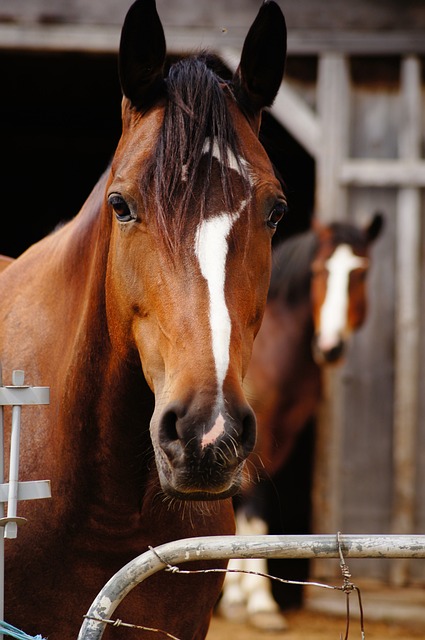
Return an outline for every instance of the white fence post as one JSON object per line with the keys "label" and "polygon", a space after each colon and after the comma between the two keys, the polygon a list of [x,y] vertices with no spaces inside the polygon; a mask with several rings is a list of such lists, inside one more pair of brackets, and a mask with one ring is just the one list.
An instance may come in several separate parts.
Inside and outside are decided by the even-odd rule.
{"label": "white fence post", "polygon": [[[0,527],[4,527],[4,533],[0,537],[0,620],[4,621],[4,538],[12,539],[17,537],[18,526],[27,520],[17,515],[17,504],[19,500],[25,500],[51,497],[50,480],[19,482],[19,455],[21,406],[26,405],[37,405],[50,404],[49,387],[35,387],[24,385],[24,372],[18,369],[12,372],[12,386],[3,386],[1,364],[0,365]],[[4,479],[4,406],[12,406],[12,419],[9,468],[9,481],[5,484]],[[8,509],[5,517],[4,505],[7,501]],[[0,634],[0,640],[4,639],[2,634]]]}

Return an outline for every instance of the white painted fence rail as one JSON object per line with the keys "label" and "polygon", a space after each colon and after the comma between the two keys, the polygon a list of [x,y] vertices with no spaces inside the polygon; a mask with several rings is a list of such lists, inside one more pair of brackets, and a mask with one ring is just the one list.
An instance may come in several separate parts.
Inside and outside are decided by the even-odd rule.
{"label": "white painted fence rail", "polygon": [[218,536],[189,538],[171,542],[157,547],[140,555],[127,564],[112,577],[99,593],[93,602],[80,629],[78,640],[98,640],[102,637],[106,624],[119,604],[132,589],[145,579],[169,565],[174,566],[190,561],[203,560],[249,558],[340,558],[340,548],[345,558],[425,558],[425,535],[339,535],[340,545],[339,549],[337,533],[336,535],[250,536]]}

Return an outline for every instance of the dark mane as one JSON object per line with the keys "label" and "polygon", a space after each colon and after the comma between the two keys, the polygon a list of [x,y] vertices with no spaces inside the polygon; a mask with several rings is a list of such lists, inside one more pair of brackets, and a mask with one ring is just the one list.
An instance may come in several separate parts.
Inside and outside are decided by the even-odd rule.
{"label": "dark mane", "polygon": [[329,228],[332,233],[332,241],[335,246],[342,244],[348,244],[355,249],[362,249],[368,244],[364,229],[348,223],[338,222],[334,222],[329,224]]}
{"label": "dark mane", "polygon": [[[212,70],[213,58],[205,54],[183,58],[171,65],[166,79],[167,97],[164,119],[157,144],[142,183],[142,195],[146,198],[154,196],[157,223],[169,246],[174,246],[183,232],[187,212],[194,209],[189,205],[196,197],[196,207],[202,217],[205,213],[207,196],[211,182],[213,159],[213,144],[218,148],[221,156],[220,177],[224,200],[223,204],[227,209],[232,208],[234,197],[231,184],[228,157],[230,153],[237,157],[241,174],[246,176],[246,169],[240,162],[239,144],[226,101],[225,92],[231,93],[228,85]],[[210,151],[206,154],[204,147],[206,138],[210,139]],[[184,166],[186,179],[182,179]]]}
{"label": "dark mane", "polygon": [[294,306],[309,297],[311,276],[311,263],[316,252],[318,244],[318,237],[314,231],[310,230],[303,233],[297,234],[282,242],[273,252],[273,259],[272,272],[268,296],[269,300],[278,298],[284,300],[289,306]]}

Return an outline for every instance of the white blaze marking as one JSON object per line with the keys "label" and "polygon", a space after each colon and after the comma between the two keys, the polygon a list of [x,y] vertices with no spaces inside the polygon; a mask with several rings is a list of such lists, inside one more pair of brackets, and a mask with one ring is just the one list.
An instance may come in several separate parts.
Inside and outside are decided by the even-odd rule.
{"label": "white blaze marking", "polygon": [[212,339],[212,347],[215,363],[219,393],[221,393],[222,387],[227,371],[229,363],[229,352],[231,329],[231,322],[225,298],[225,288],[226,262],[228,250],[227,238],[234,223],[241,213],[239,211],[233,214],[222,214],[201,222],[198,226],[195,238],[195,252],[198,259],[202,275],[207,282],[209,293],[209,315]]}
{"label": "white blaze marking", "polygon": [[320,332],[318,338],[318,346],[323,351],[329,350],[338,345],[341,337],[344,333],[348,308],[348,299],[349,280],[350,272],[355,269],[366,266],[368,262],[366,258],[362,258],[354,254],[350,246],[346,244],[343,244],[338,246],[333,254],[326,263],[326,267],[328,271],[327,290],[325,298],[320,315]]}
{"label": "white blaze marking", "polygon": [[[237,172],[240,173],[240,166],[237,161],[236,157],[229,148],[227,151],[227,158],[228,168]],[[217,142],[214,138],[212,150],[212,154],[220,163],[222,160],[219,147]],[[210,139],[206,138],[204,143],[203,150],[203,154],[209,153],[210,147]],[[241,158],[242,165],[244,161]]]}
{"label": "white blaze marking", "polygon": [[214,443],[225,430],[225,420],[220,412],[214,424],[210,431],[204,434],[201,443],[201,448],[204,448],[210,444]]}
{"label": "white blaze marking", "polygon": [[[231,321],[225,298],[226,263],[228,251],[228,237],[233,225],[239,217],[247,204],[246,200],[242,200],[237,210],[233,213],[225,212],[200,222],[197,228],[195,236],[195,253],[199,262],[201,272],[207,283],[209,294],[209,318],[211,331],[212,349],[215,364],[218,394],[217,403],[223,399],[223,384],[228,370],[230,355]],[[220,411],[213,426],[203,437],[201,444],[203,448],[216,441],[225,430],[225,419]],[[240,173],[240,167],[234,154],[228,150],[227,164],[229,168]],[[219,145],[214,140],[212,148],[212,155],[222,163]],[[208,153],[210,149],[210,139],[206,137],[202,153]],[[182,167],[182,179],[186,178],[186,168]]]}
{"label": "white blaze marking", "polygon": [[[240,174],[240,164],[246,164],[245,159],[240,159],[239,165],[237,159],[233,152],[229,148],[227,151],[227,165],[229,169],[234,170]],[[213,140],[212,154],[220,163],[222,160],[222,158],[218,144],[216,140]],[[210,147],[210,138],[206,138],[203,146],[202,153],[203,155],[209,153]],[[186,183],[187,179],[187,163],[182,166],[181,176],[181,180]]]}

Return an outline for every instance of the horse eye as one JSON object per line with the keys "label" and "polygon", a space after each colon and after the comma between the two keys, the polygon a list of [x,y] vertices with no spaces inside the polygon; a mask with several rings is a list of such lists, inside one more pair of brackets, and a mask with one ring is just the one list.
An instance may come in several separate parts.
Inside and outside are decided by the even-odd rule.
{"label": "horse eye", "polygon": [[123,197],[117,194],[111,194],[108,198],[108,203],[113,209],[115,213],[116,217],[119,222],[128,222],[134,219],[130,209]]}
{"label": "horse eye", "polygon": [[283,203],[277,203],[271,211],[267,220],[267,225],[272,229],[276,229],[280,221],[284,215],[287,211],[287,206]]}

